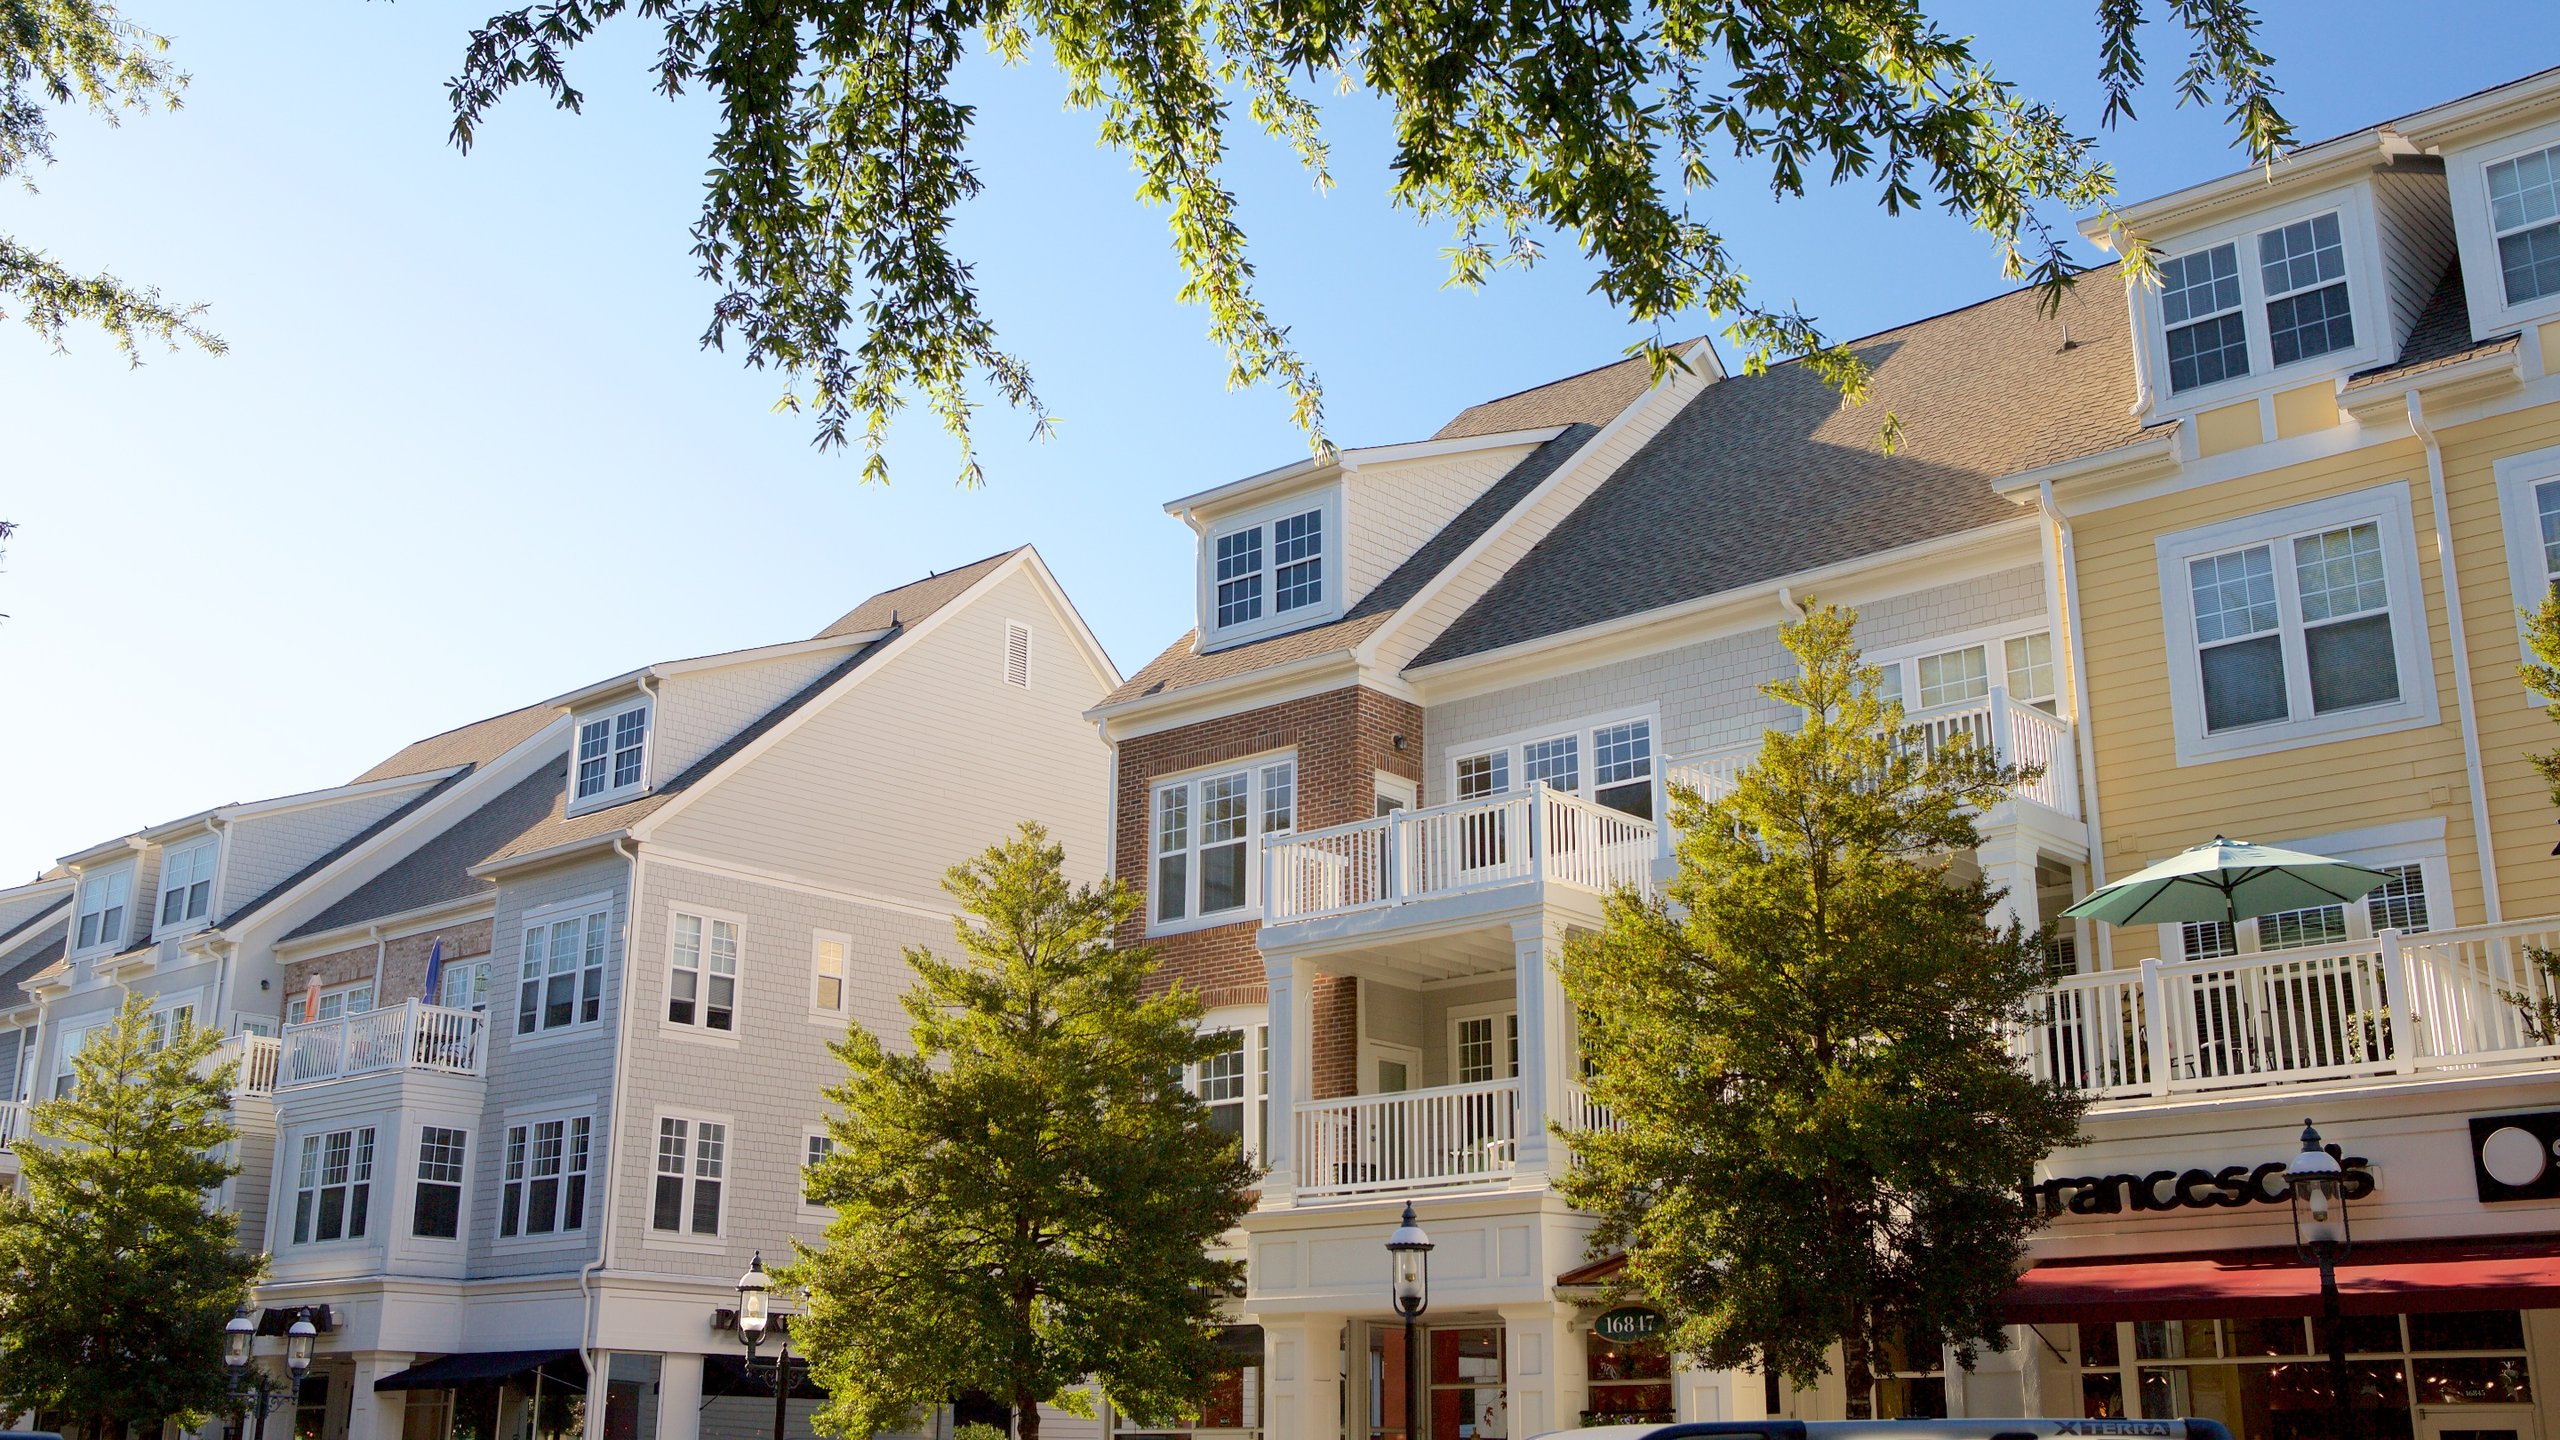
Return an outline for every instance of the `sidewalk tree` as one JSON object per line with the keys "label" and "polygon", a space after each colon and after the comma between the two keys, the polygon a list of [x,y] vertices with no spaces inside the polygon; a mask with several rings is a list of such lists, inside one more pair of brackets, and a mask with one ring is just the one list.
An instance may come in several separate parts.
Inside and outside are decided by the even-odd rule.
{"label": "sidewalk tree", "polygon": [[[974,400],[992,396],[1048,425],[1028,366],[1000,343],[954,219],[984,183],[968,154],[979,63],[1050,62],[1071,106],[1096,116],[1099,143],[1131,160],[1139,200],[1167,210],[1183,300],[1203,305],[1233,386],[1277,382],[1313,443],[1323,446],[1321,390],[1313,370],[1260,296],[1226,152],[1240,126],[1293,151],[1319,189],[1331,186],[1327,91],[1369,97],[1392,120],[1389,202],[1444,230],[1451,282],[1474,287],[1499,268],[1531,265],[1551,239],[1579,251],[1603,300],[1653,332],[1640,346],[1659,374],[1674,363],[1661,328],[1697,311],[1722,316],[1753,364],[1800,354],[1854,396],[1864,370],[1796,308],[1767,302],[1702,204],[1721,180],[1763,183],[1781,200],[1839,180],[1869,184],[1889,215],[1934,205],[1987,232],[2007,274],[2060,290],[2075,269],[2049,211],[2105,209],[2114,177],[2069,118],[2000,81],[1972,40],[1939,29],[1923,0],[1674,0],[1655,6],[1576,0],[1490,6],[1459,0],[1150,6],[1119,0],[544,0],[505,9],[472,33],[450,90],[454,141],[467,148],[508,93],[526,87],[576,111],[571,52],[628,11],[658,25],[655,87],[667,96],[708,89],[720,113],[692,249],[716,294],[703,341],[784,373],[784,405],[814,409],[820,445],[865,444],[865,478],[885,478],[880,445],[895,412],[920,397],[967,454]],[[2290,140],[2251,9],[2241,0],[2168,0],[2164,28],[2188,47],[2172,87],[2179,103],[2222,106],[2253,163],[2271,164]],[[2095,26],[2104,126],[2129,116],[2146,75],[2142,0],[2107,0]]]}
{"label": "sidewalk tree", "polygon": [[858,1437],[906,1427],[954,1395],[978,1390],[1011,1408],[1017,1440],[1038,1440],[1042,1403],[1078,1409],[1093,1381],[1126,1413],[1170,1417],[1196,1408],[1216,1375],[1221,1301],[1241,1292],[1241,1263],[1207,1253],[1243,1216],[1256,1172],[1183,1082],[1183,1072],[1221,1048],[1198,1031],[1198,1000],[1180,987],[1149,995],[1153,953],[1110,943],[1139,902],[1119,885],[1071,885],[1062,874],[1063,852],[1034,824],[949,872],[944,886],[960,906],[957,960],[908,949],[911,1050],[894,1050],[857,1024],[835,1047],[849,1074],[826,1093],[842,1112],[830,1124],[834,1150],[806,1174],[808,1199],[837,1212],[821,1248],[803,1251],[776,1279],[808,1294],[792,1337],[832,1397],[818,1419],[826,1432]]}
{"label": "sidewalk tree", "polygon": [[1668,1343],[1712,1369],[1759,1368],[1810,1385],[1839,1347],[1856,1396],[1877,1358],[1999,1341],[1996,1300],[2016,1272],[2036,1218],[2019,1203],[2017,1185],[2048,1152],[2075,1139],[2081,1105],[2013,1060],[2008,1037],[2046,973],[2040,938],[1995,917],[2000,894],[1951,864],[1978,842],[1972,814],[2000,799],[2019,774],[1961,740],[1924,755],[1853,643],[1853,613],[1819,605],[1781,632],[1799,673],[1761,688],[1802,717],[1795,732],[1771,731],[1731,792],[1708,802],[1679,791],[1677,869],[1661,898],[1613,897],[1603,931],[1568,942],[1562,974],[1594,1072],[1588,1084],[1624,1128],[1577,1133],[1566,1197],[1598,1217],[1593,1253],[1625,1253],[1624,1288],[1664,1311]]}
{"label": "sidewalk tree", "polygon": [[[2522,614],[2527,659],[2518,669],[2527,690],[2546,702],[2546,714],[2560,724],[2560,589],[2555,589],[2539,606]],[[2527,1039],[2540,1046],[2560,1042],[2560,952],[2538,946],[2527,946],[2528,957],[2541,982],[2535,991],[2501,989],[2500,999],[2518,1010]],[[2528,755],[2528,760],[2545,783],[2553,804],[2560,807],[2560,748]]]}
{"label": "sidewalk tree", "polygon": [[31,1105],[28,1135],[12,1147],[24,1173],[21,1193],[0,1193],[0,1412],[71,1416],[91,1440],[110,1440],[170,1418],[189,1428],[228,1408],[228,1380],[221,1356],[225,1323],[248,1298],[263,1262],[237,1249],[237,1215],[209,1206],[209,1195],[238,1168],[226,1158],[234,1135],[228,1112],[236,1063],[210,1064],[222,1037],[182,1018],[169,1027],[136,995],[89,1037],[73,1061],[76,1083],[69,1094]]}
{"label": "sidewalk tree", "polygon": [[[53,161],[52,107],[77,104],[111,126],[128,111],[177,108],[188,77],[170,64],[167,39],[135,25],[105,0],[35,0],[0,5],[0,181],[34,189],[31,168]],[[143,343],[154,340],[174,350],[182,339],[219,354],[226,344],[199,322],[204,306],[170,303],[154,288],[129,284],[106,272],[82,273],[12,235],[0,232],[0,320],[17,319],[59,350],[73,321],[98,325],[137,364]]]}

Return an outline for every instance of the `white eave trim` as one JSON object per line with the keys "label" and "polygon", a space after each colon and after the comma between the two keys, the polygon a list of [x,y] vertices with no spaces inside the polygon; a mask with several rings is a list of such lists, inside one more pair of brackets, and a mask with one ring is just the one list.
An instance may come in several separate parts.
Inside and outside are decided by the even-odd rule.
{"label": "white eave trim", "polygon": [[527,852],[482,862],[467,869],[465,873],[473,877],[491,878],[510,870],[546,863],[590,849],[610,847],[615,841],[633,839],[630,827],[618,827],[597,834]]}
{"label": "white eave trim", "polygon": [[645,681],[699,671],[791,658],[801,655],[851,649],[873,643],[896,632],[884,629],[804,640],[652,664],[619,674],[541,702],[543,706],[561,709],[575,709],[601,699],[641,690]]}
{"label": "white eave trim", "polygon": [[2159,425],[2157,433],[2116,448],[2001,477],[1992,483],[1994,492],[2022,504],[2032,504],[2042,485],[2095,478],[2132,478],[2175,469],[2181,461],[2180,439],[2181,423]]}
{"label": "white eave trim", "polygon": [[1175,689],[1161,691],[1087,709],[1082,718],[1101,724],[1151,710],[1195,703],[1269,685],[1279,685],[1307,674],[1337,667],[1353,667],[1357,661],[1355,649],[1345,646],[1284,663],[1253,669]]}
{"label": "white eave trim", "polygon": [[1536,447],[1562,433],[1566,426],[1554,426],[1436,440],[1425,440],[1336,451],[1331,457],[1309,457],[1165,503],[1165,513],[1190,521],[1196,511],[1241,501],[1263,490],[1312,478],[1329,471],[1349,473],[1366,468],[1496,449]]}
{"label": "white eave trim", "polygon": [[278,961],[289,961],[348,948],[356,942],[370,942],[378,931],[384,940],[403,938],[408,934],[495,917],[496,892],[487,892],[354,921],[326,930],[277,942],[273,948]]}

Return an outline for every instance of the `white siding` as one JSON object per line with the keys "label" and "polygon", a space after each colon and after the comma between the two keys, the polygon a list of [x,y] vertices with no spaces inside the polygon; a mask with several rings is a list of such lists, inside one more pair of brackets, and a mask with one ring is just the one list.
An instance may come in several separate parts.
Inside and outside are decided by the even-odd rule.
{"label": "white siding", "polygon": [[660,685],[651,756],[654,784],[667,784],[742,728],[844,660],[852,650],[838,649],[760,662],[730,665],[671,676]]}
{"label": "white siding", "polygon": [[2388,295],[2390,331],[2385,353],[2395,358],[2401,351],[2423,307],[2455,257],[2455,238],[2446,181],[2441,173],[2386,170],[2376,172],[2373,183]]}
{"label": "white siding", "polygon": [[242,818],[226,827],[212,914],[217,918],[265,894],[273,886],[416,798],[425,786],[397,788],[298,808],[277,814]]}
{"label": "white siding", "polygon": [[29,896],[0,897],[0,937],[6,936],[36,915],[60,904],[65,897],[62,891],[48,891]]}
{"label": "white siding", "polygon": [[1536,446],[1520,446],[1352,472],[1345,480],[1345,609],[1355,606],[1376,585],[1458,515],[1460,511],[1535,450]]}

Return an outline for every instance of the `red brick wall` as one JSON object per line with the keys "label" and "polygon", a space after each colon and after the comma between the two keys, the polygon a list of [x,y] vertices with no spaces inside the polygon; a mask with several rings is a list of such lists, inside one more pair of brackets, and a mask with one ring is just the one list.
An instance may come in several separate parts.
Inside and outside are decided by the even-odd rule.
{"label": "red brick wall", "polygon": [[[1354,686],[1124,741],[1118,748],[1116,874],[1143,894],[1148,886],[1152,788],[1156,780],[1252,755],[1293,748],[1297,755],[1297,827],[1307,831],[1368,818],[1374,811],[1375,773],[1383,771],[1422,785],[1422,711],[1413,704]],[[1121,934],[1122,944],[1152,943],[1163,963],[1163,980],[1179,979],[1201,992],[1208,1006],[1265,1003],[1268,989],[1256,942],[1258,919],[1147,940],[1143,912]],[[1314,1093],[1322,1098],[1356,1090],[1356,990],[1348,978],[1326,978],[1316,989]]]}
{"label": "red brick wall", "polygon": [[379,955],[371,941],[350,949],[284,963],[284,987],[276,1008],[281,1015],[292,997],[303,994],[315,969],[324,988],[374,978],[379,961],[380,982],[375,999],[376,1006],[388,1006],[421,995],[429,951],[435,941],[442,939],[447,963],[485,958],[491,952],[492,922],[485,919],[389,940]]}

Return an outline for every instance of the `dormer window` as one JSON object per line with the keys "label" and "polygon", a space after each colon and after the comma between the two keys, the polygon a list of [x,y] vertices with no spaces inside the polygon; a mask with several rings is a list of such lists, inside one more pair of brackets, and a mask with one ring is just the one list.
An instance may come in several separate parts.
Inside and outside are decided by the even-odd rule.
{"label": "dormer window", "polygon": [[2361,352],[2351,297],[2354,280],[2346,238],[2349,229],[2367,221],[2361,203],[2348,199],[2319,212],[2207,241],[2159,262],[2158,316],[2160,340],[2154,355],[2165,362],[2166,388],[2173,397],[2203,391],[2320,357]]}
{"label": "dormer window", "polygon": [[1338,511],[1331,493],[1299,497],[1214,526],[1206,537],[1206,630],[1213,643],[1289,628],[1328,616],[1339,594],[1338,556],[1327,553],[1338,541]]}
{"label": "dormer window", "polygon": [[2492,223],[2506,303],[2511,306],[2560,293],[2560,145],[2491,164],[2486,171]]}
{"label": "dormer window", "polygon": [[163,858],[157,926],[165,930],[206,919],[218,850],[218,838],[209,837],[168,849]]}
{"label": "dormer window", "polygon": [[2261,234],[2258,245],[2273,363],[2279,367],[2297,360],[2353,347],[2354,342],[2339,218],[2334,211]]}
{"label": "dormer window", "polygon": [[583,721],[579,727],[571,803],[582,803],[636,789],[642,783],[649,707],[644,703]]}
{"label": "dormer window", "polygon": [[2243,323],[2235,244],[2225,244],[2194,254],[2161,262],[2163,316],[2166,323],[2172,392],[2181,392],[2249,373],[2246,327]]}
{"label": "dormer window", "polygon": [[125,866],[113,871],[89,876],[82,882],[75,925],[74,950],[86,950],[118,943],[124,939],[132,879],[131,867]]}

